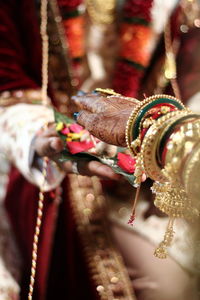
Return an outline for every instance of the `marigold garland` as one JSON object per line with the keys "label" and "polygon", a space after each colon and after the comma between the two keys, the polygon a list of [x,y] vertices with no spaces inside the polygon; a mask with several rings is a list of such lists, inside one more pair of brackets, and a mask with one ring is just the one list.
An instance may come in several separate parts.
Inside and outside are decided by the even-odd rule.
{"label": "marigold garland", "polygon": [[152,30],[150,26],[151,16],[151,8],[153,0],[141,1],[143,0],[127,0],[124,6],[122,22],[120,28],[120,43],[121,47],[119,57],[114,75],[113,84],[113,88],[118,92],[123,94],[127,96],[136,97],[140,86],[140,81],[143,75],[145,69],[148,65],[150,58],[150,43],[152,35]]}

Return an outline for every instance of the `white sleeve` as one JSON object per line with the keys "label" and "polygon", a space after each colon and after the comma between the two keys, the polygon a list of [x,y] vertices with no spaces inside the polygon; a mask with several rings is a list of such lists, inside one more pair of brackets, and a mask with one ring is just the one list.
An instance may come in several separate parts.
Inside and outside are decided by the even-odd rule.
{"label": "white sleeve", "polygon": [[[0,108],[0,151],[4,152],[10,161],[16,166],[25,178],[30,182],[38,186],[42,185],[44,181],[41,171],[31,166],[30,162],[32,153],[31,150],[31,144],[33,139],[38,131],[46,122],[50,122],[54,120],[53,113],[52,109],[41,105],[23,104],[17,104],[10,107]],[[55,167],[55,163],[51,162],[48,167],[48,172],[45,185],[43,190],[50,190],[56,187],[64,177],[64,173],[60,171]]]}

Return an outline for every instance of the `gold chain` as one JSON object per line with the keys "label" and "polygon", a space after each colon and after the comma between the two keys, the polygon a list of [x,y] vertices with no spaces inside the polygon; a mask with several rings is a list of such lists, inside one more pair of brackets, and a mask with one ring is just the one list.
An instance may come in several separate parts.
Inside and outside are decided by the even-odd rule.
{"label": "gold chain", "polygon": [[[29,287],[28,300],[32,300],[35,281],[36,270],[37,264],[38,248],[38,244],[41,227],[42,221],[44,201],[44,188],[47,176],[47,172],[48,158],[44,156],[43,163],[43,168],[42,172],[43,176],[43,182],[40,188],[38,205],[36,223],[35,231],[33,241],[32,259],[31,264],[31,271]],[[42,42],[42,89],[41,87],[42,93],[42,104],[46,106],[50,103],[47,95],[48,81],[48,58],[49,42],[47,32],[48,9],[47,11],[48,0],[41,0],[41,8],[40,12],[41,16],[41,23],[40,30]]]}
{"label": "gold chain", "polygon": [[38,206],[37,213],[36,225],[35,230],[33,241],[32,259],[31,266],[31,272],[29,288],[28,300],[32,300],[33,293],[35,280],[36,270],[37,264],[38,248],[38,244],[41,227],[42,221],[43,212],[44,198],[44,187],[46,180],[47,172],[48,158],[45,157],[43,161],[43,172],[42,170],[43,178],[44,178],[43,183],[40,189],[39,196]]}

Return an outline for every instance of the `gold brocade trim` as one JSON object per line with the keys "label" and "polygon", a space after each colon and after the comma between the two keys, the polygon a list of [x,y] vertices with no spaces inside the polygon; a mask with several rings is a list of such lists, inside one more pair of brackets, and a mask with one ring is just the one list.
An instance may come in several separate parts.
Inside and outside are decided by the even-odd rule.
{"label": "gold brocade trim", "polygon": [[114,22],[116,14],[116,0],[109,0],[105,1],[99,0],[86,0],[86,5],[88,13],[93,23],[98,24],[104,25],[105,24],[111,24]]}
{"label": "gold brocade trim", "polygon": [[106,215],[107,210],[105,198],[103,195],[101,183],[97,177],[88,178],[88,177],[77,175],[69,175],[69,192],[71,204],[77,226],[78,231],[84,247],[84,251],[90,271],[98,293],[99,293],[100,299],[111,300],[136,300],[128,274],[122,258],[118,251],[114,246],[108,229],[109,227]]}
{"label": "gold brocade trim", "polygon": [[39,88],[38,90],[34,89],[29,89],[25,90],[21,90],[5,91],[1,93],[0,94],[0,106],[5,107],[21,103],[36,104],[41,104],[41,91]]}

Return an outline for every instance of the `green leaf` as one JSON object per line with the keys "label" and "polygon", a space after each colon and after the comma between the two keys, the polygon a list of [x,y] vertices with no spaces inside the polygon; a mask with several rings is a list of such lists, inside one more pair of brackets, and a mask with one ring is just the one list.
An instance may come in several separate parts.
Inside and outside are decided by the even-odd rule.
{"label": "green leaf", "polygon": [[78,161],[83,160],[88,161],[95,160],[99,161],[99,158],[93,155],[91,155],[85,152],[78,153],[73,155],[74,154],[72,154],[66,149],[64,150],[60,153],[60,154],[59,158],[58,158],[60,162],[64,162],[69,160],[74,161]]}
{"label": "green leaf", "polygon": [[[100,157],[84,152],[78,153],[74,155],[73,155],[66,149],[60,153],[59,158],[58,158],[60,162],[71,161],[89,161],[93,160],[98,161],[112,168],[114,172],[118,174],[123,175],[128,182],[133,186],[134,186],[134,179],[135,179],[134,175],[127,173],[120,168],[117,164],[117,157],[111,158]],[[54,115],[55,121],[56,123],[61,122],[65,123],[63,124],[75,123],[74,120],[60,113],[56,110],[54,108]],[[59,135],[64,142],[66,141],[66,136],[58,132]],[[119,147],[117,148],[118,152],[123,152],[125,148]]]}
{"label": "green leaf", "polygon": [[66,124],[76,123],[74,121],[74,120],[68,117],[67,116],[60,113],[55,109],[53,109],[54,113],[55,122],[58,123],[58,122],[62,122]]}
{"label": "green leaf", "polygon": [[[65,124],[74,123],[74,120],[68,117],[67,116],[60,113],[55,109],[53,109],[55,122],[57,123],[61,122]],[[64,143],[66,142],[66,136],[60,132],[58,132],[58,134]]]}

